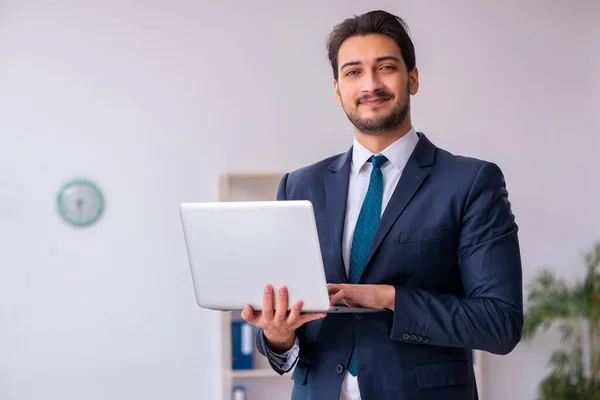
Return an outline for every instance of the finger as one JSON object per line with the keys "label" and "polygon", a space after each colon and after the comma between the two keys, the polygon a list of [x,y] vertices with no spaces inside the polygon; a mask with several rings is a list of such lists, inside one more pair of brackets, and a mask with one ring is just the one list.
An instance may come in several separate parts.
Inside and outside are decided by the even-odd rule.
{"label": "finger", "polygon": [[277,306],[275,312],[275,319],[282,322],[285,321],[287,315],[288,301],[288,289],[284,286],[279,289],[278,294]]}
{"label": "finger", "polygon": [[294,325],[298,319],[300,315],[301,309],[303,305],[303,301],[298,301],[293,304],[293,305],[289,315],[287,319],[287,323],[290,325]]}
{"label": "finger", "polygon": [[327,316],[327,313],[307,313],[305,314],[301,314],[297,320],[295,325],[297,325],[293,327],[296,329],[301,326],[308,322],[315,320],[321,319]]}
{"label": "finger", "polygon": [[338,292],[342,289],[342,285],[340,284],[327,284],[328,292],[330,295],[334,294]]}
{"label": "finger", "polygon": [[343,289],[341,290],[332,296],[331,296],[330,300],[330,304],[333,305],[340,303],[344,300],[347,294],[347,290]]}
{"label": "finger", "polygon": [[352,302],[349,300],[346,299],[342,301],[346,306],[351,307],[363,307],[360,304]]}
{"label": "finger", "polygon": [[263,299],[262,314],[266,321],[272,321],[274,313],[273,308],[273,288],[269,283],[265,288]]}

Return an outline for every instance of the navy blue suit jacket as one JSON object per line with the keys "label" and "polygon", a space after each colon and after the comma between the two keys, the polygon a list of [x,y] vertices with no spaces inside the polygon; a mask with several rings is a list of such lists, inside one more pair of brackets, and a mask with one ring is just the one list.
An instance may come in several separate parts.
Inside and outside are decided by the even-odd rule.
{"label": "navy blue suit jacket", "polygon": [[[292,377],[295,382],[292,400],[337,400],[341,384],[353,345],[357,344],[357,368],[362,400],[472,400],[477,398],[472,362],[472,348],[496,354],[508,354],[520,340],[523,321],[522,288],[522,270],[517,230],[502,172],[494,163],[451,154],[435,146],[420,132],[420,139],[405,169],[380,222],[361,283],[394,285],[396,290],[395,310],[372,314],[330,314],[323,319],[307,323],[296,332],[300,345],[300,356]],[[327,281],[333,283],[348,283],[342,259],[342,236],[352,152],[349,151],[287,174],[282,178],[278,191],[278,200],[310,200],[314,206]],[[263,331],[257,330],[257,348],[266,356]]]}

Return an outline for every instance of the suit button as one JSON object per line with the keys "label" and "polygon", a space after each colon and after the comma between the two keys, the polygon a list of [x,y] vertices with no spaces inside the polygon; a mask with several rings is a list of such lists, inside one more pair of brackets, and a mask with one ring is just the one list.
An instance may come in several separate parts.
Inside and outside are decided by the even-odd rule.
{"label": "suit button", "polygon": [[360,313],[356,314],[356,319],[358,320],[362,320],[364,318],[364,314],[363,313]]}
{"label": "suit button", "polygon": [[410,335],[410,340],[414,341],[415,339],[416,341],[416,335]]}
{"label": "suit button", "polygon": [[338,366],[337,364],[336,370],[340,375],[343,372],[344,368],[340,363]]}
{"label": "suit button", "polygon": [[402,337],[404,340],[408,340],[410,336],[408,335],[410,334],[404,333],[402,336]]}
{"label": "suit button", "polygon": [[417,336],[416,339],[417,342],[420,342],[424,339],[420,336]]}

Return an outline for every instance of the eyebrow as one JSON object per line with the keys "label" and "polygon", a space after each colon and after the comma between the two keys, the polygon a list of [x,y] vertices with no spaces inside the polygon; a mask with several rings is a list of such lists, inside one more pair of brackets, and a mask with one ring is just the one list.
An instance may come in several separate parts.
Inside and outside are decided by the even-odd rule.
{"label": "eyebrow", "polygon": [[[394,61],[400,63],[400,61],[398,57],[392,56],[384,56],[376,58],[376,62],[388,61],[389,60]],[[351,61],[343,64],[340,69],[341,70],[349,66],[358,65],[362,64],[362,62],[358,61]]]}

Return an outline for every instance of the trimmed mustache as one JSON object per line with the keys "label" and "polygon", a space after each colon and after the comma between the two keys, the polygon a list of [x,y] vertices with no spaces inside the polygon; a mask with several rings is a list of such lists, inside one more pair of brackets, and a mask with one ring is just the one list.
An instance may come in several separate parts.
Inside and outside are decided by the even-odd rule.
{"label": "trimmed mustache", "polygon": [[358,98],[357,103],[358,104],[362,103],[366,101],[375,100],[379,100],[383,101],[388,100],[392,98],[392,94],[385,92],[381,92],[374,95],[364,95]]}

